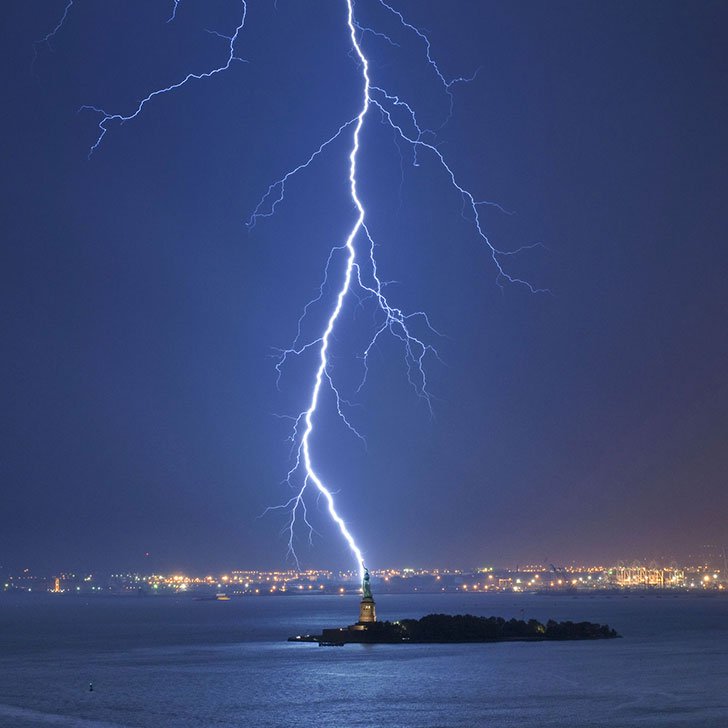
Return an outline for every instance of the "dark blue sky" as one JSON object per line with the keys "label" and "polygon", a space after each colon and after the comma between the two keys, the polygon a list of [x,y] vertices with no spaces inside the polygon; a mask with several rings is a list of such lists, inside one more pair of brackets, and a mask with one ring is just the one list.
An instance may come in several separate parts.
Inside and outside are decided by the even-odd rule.
{"label": "dark blue sky", "polygon": [[[429,362],[436,419],[407,386],[400,351],[392,340],[381,344],[352,418],[368,440],[367,451],[329,414],[322,414],[313,444],[316,461],[372,566],[470,564],[682,556],[703,543],[726,543],[728,404],[726,314],[728,130],[728,7],[724,2],[401,2],[396,5],[431,35],[434,54],[449,77],[482,69],[473,83],[455,88],[454,116],[438,137],[453,169],[478,198],[498,201],[516,215],[484,210],[487,229],[501,249],[541,240],[549,247],[506,260],[513,272],[555,292],[550,297],[496,284],[495,269],[442,172],[427,158],[415,169],[405,148],[404,185],[392,133],[370,115],[362,137],[361,184],[384,278],[400,282],[389,289],[393,302],[407,309],[425,308],[445,338],[437,342],[445,364]],[[282,516],[258,517],[266,506],[287,499],[288,423],[272,416],[304,407],[311,359],[292,366],[276,391],[272,350],[291,342],[302,306],[315,293],[330,246],[341,242],[354,217],[345,186],[347,143],[340,144],[290,185],[278,215],[249,233],[243,224],[268,184],[305,157],[357,110],[361,79],[350,57],[343,2],[253,2],[237,50],[249,63],[151,102],[137,120],[112,128],[89,162],[97,118],[76,110],[86,102],[127,114],[149,91],[225,62],[226,44],[203,28],[230,32],[238,21],[238,2],[183,0],[175,23],[166,24],[172,2],[77,1],[50,49],[42,46],[31,74],[32,47],[58,22],[65,0],[5,3],[2,26],[2,257],[0,264],[2,427],[0,446],[0,563],[38,568],[211,568],[282,566],[286,551]],[[374,80],[413,101],[427,126],[440,125],[449,106],[418,44],[369,0],[359,0],[360,18],[391,34],[401,48],[365,37]],[[314,506],[315,547],[298,544],[303,565],[349,566],[353,563],[345,545]],[[362,339],[340,331],[335,365],[346,395],[353,398]],[[340,321],[362,330],[352,306]]]}

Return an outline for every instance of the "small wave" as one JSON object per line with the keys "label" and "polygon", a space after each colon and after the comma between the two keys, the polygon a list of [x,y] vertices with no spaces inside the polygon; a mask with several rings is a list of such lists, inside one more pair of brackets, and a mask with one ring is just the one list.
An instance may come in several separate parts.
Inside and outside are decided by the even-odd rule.
{"label": "small wave", "polygon": [[49,713],[34,710],[10,705],[0,704],[0,718],[12,718],[23,720],[31,721],[37,724],[41,724],[63,726],[70,726],[80,728],[128,728],[120,724],[81,718],[80,717]]}

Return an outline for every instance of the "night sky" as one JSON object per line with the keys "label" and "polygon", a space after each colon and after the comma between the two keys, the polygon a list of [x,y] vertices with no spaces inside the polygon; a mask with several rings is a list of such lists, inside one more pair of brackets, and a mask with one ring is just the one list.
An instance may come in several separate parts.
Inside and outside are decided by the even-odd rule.
{"label": "night sky", "polygon": [[[472,192],[515,213],[483,208],[486,229],[501,249],[539,241],[548,246],[505,259],[510,271],[554,292],[535,296],[520,286],[498,287],[495,268],[441,170],[424,155],[418,168],[403,145],[403,177],[393,133],[372,112],[362,135],[361,192],[377,242],[380,270],[395,305],[426,310],[443,337],[435,342],[444,363],[428,361],[435,419],[407,383],[400,347],[390,337],[374,354],[368,384],[357,396],[363,324],[372,311],[345,309],[333,364],[345,396],[357,400],[349,415],[369,441],[366,449],[332,415],[329,397],[313,440],[314,458],[373,569],[393,565],[446,566],[683,557],[704,543],[725,543],[728,494],[727,268],[728,190],[728,4],[719,2],[398,2],[396,6],[431,35],[433,54],[449,77],[482,69],[473,83],[455,87],[454,117],[439,133],[440,149]],[[249,62],[150,102],[138,119],[111,129],[90,161],[98,117],[76,111],[83,103],[127,113],[150,91],[225,62],[226,42],[203,29],[231,33],[240,18],[235,0],[182,0],[175,23],[166,23],[173,2],[142,0],[77,1],[50,49],[42,46],[32,72],[33,42],[54,28],[66,0],[16,1],[2,5],[2,190],[1,317],[0,564],[38,569],[214,569],[285,566],[284,515],[259,515],[288,497],[289,422],[275,417],[304,408],[314,362],[306,358],[288,368],[277,391],[273,352],[292,341],[303,304],[316,293],[330,247],[341,243],[354,218],[346,184],[348,147],[343,140],[290,185],[276,216],[248,232],[244,222],[270,183],[304,159],[358,110],[361,80],[349,51],[344,2],[253,1],[236,49]],[[375,80],[411,100],[431,128],[444,122],[449,104],[417,41],[371,0],[359,0],[358,14],[401,45],[364,37]],[[303,566],[352,567],[348,549],[313,500],[314,547],[300,531],[299,554]],[[310,318],[309,336],[324,318],[323,307]]]}

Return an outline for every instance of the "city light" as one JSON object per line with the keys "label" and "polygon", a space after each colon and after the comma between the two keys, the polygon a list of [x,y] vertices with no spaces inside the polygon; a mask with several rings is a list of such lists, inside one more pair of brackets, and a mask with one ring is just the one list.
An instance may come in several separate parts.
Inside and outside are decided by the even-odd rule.
{"label": "city light", "polygon": [[[577,593],[665,591],[724,591],[728,584],[723,571],[705,565],[661,566],[633,564],[629,566],[573,565],[558,568],[559,577],[554,577],[554,567],[535,564],[516,568],[490,568],[486,574],[481,570],[430,568],[390,568],[370,571],[379,593],[439,593],[456,592],[475,595],[486,592]],[[2,584],[3,591],[49,592],[62,597],[69,594],[150,594],[159,595],[180,594],[215,599],[265,595],[279,597],[291,594],[356,594],[360,587],[357,570],[336,571],[316,569],[290,570],[234,570],[225,574],[197,576],[178,572],[166,575],[159,573],[146,575],[138,573],[84,574],[65,572],[44,576],[26,571],[7,575]]]}

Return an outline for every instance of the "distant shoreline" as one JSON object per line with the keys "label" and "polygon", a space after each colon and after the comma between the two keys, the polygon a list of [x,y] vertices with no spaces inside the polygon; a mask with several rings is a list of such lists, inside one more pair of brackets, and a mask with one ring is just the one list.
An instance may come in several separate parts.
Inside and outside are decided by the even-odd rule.
{"label": "distant shoreline", "polygon": [[[453,591],[443,592],[439,590],[387,591],[379,591],[378,597],[429,596],[442,596],[477,597],[490,596],[501,599],[531,597],[582,599],[654,598],[707,598],[728,599],[728,590],[699,591],[694,589],[680,589],[626,588],[624,589],[584,591],[526,590],[518,592],[500,591]],[[344,593],[334,589],[328,590],[305,591],[290,590],[271,593],[267,591],[258,594],[230,592],[228,600],[218,600],[214,594],[207,595],[194,592],[161,592],[150,590],[134,592],[119,592],[109,591],[87,592],[66,591],[59,593],[46,590],[12,590],[0,591],[0,598],[12,599],[25,597],[82,598],[116,598],[124,600],[146,598],[153,600],[166,599],[188,599],[192,601],[235,601],[243,599],[272,598],[295,598],[350,597],[360,592],[353,589]]]}

